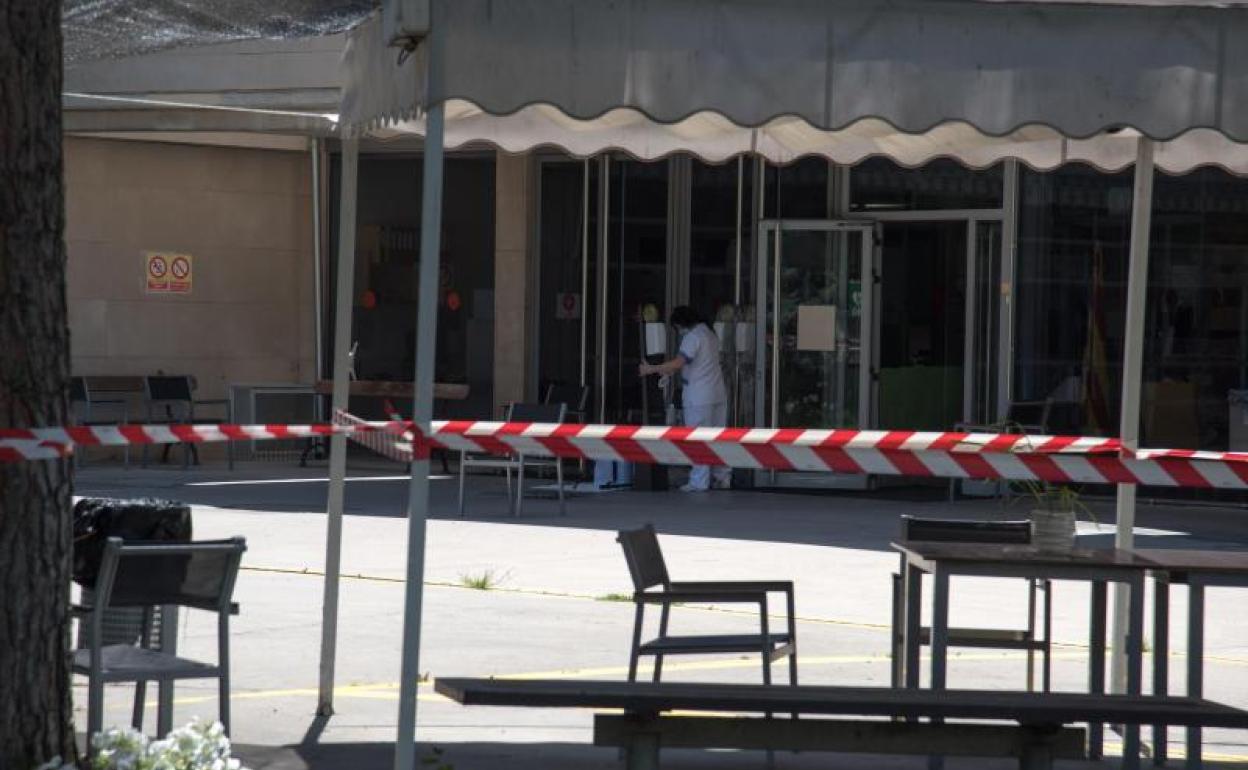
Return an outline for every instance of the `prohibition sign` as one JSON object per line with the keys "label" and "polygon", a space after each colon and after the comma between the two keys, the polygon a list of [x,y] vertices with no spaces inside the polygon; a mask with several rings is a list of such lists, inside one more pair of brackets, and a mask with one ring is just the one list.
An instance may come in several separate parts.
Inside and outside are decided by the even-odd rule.
{"label": "prohibition sign", "polygon": [[[190,266],[188,261],[185,257],[179,256],[173,259],[171,265],[171,270],[172,274],[175,279],[182,280],[186,278],[190,271]],[[162,270],[163,272],[163,260],[161,260]]]}
{"label": "prohibition sign", "polygon": [[164,258],[160,256],[152,256],[149,260],[148,270],[151,277],[157,279],[165,278],[168,268],[167,264]]}

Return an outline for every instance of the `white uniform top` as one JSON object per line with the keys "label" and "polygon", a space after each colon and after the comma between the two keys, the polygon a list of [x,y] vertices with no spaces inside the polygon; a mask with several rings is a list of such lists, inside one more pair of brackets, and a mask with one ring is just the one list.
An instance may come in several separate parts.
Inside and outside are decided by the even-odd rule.
{"label": "white uniform top", "polygon": [[683,403],[686,407],[723,403],[727,402],[727,394],[720,363],[720,352],[718,336],[706,325],[700,323],[684,334],[679,347],[679,354],[685,363],[680,371],[684,382]]}

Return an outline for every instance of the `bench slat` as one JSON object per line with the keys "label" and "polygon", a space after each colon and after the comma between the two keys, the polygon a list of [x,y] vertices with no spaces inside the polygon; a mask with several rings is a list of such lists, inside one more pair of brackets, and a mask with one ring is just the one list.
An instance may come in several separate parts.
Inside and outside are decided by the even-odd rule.
{"label": "bench slat", "polygon": [[648,718],[598,714],[594,721],[594,745],[629,747],[639,733],[655,734],[662,748],[714,748],[748,750],[781,749],[785,750],[927,755],[932,753],[984,757],[1019,757],[1030,743],[1039,740],[1048,745],[1055,759],[1085,759],[1086,729],[1071,727],[1037,731],[1034,736],[1014,725],[1004,725],[812,719],[803,720],[719,717],[666,717]]}
{"label": "bench slat", "polygon": [[1100,723],[1192,725],[1248,729],[1248,712],[1212,701],[1177,697],[999,691],[903,689],[857,687],[710,684],[706,683],[633,683],[617,681],[565,680],[502,680],[451,678],[436,680],[436,691],[464,705],[563,707],[600,709],[616,708],[634,712],[656,713],[675,710],[750,713],[770,712],[833,715],[992,720],[1036,724]]}

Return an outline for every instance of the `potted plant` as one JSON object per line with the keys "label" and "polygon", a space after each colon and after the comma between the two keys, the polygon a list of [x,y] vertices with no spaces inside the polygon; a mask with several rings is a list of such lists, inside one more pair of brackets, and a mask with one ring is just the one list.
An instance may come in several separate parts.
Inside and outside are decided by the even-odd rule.
{"label": "potted plant", "polygon": [[1034,503],[1030,516],[1032,544],[1041,553],[1069,554],[1073,551],[1075,543],[1077,514],[1081,511],[1092,517],[1091,511],[1080,501],[1078,492],[1068,486],[1041,481],[1025,481],[1025,486]]}

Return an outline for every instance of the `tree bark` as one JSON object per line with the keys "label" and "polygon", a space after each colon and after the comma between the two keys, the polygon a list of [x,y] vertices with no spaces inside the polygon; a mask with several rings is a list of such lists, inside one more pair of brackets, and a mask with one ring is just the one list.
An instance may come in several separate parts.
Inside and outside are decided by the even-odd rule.
{"label": "tree bark", "polygon": [[[58,0],[0,0],[0,428],[65,425],[70,346],[66,314],[61,98],[62,83],[61,4]],[[71,477],[67,461],[0,462],[0,769],[30,770],[58,755],[67,760],[75,759],[68,659]]]}

